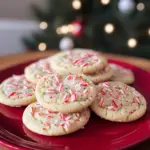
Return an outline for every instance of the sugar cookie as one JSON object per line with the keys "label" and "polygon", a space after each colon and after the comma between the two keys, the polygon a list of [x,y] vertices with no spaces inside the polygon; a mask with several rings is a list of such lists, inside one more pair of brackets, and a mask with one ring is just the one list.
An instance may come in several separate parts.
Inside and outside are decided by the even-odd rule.
{"label": "sugar cookie", "polygon": [[88,108],[76,113],[67,113],[53,112],[50,110],[42,107],[40,104],[36,103],[32,103],[24,111],[22,119],[25,126],[30,130],[34,132],[42,135],[53,136],[58,136],[68,134],[76,131],[82,128],[88,121],[90,117],[90,112]]}
{"label": "sugar cookie", "polygon": [[38,83],[37,82],[39,79],[40,78],[45,75],[47,74],[47,72],[53,71],[51,70],[50,61],[50,57],[48,58],[42,59],[34,63],[33,63],[26,67],[24,71],[25,73],[26,78],[30,81],[34,83]]}
{"label": "sugar cookie", "polygon": [[62,52],[55,55],[51,57],[51,66],[56,72],[61,74],[70,73],[78,73],[89,74],[94,73],[99,70],[103,69],[107,64],[107,60],[98,53],[94,51],[86,50],[85,51],[79,50],[74,50],[72,51]]}
{"label": "sugar cookie", "polygon": [[136,120],[143,116],[145,114],[147,106],[145,98],[137,91],[133,88],[123,83],[119,82],[103,82],[105,83],[100,83],[98,86],[98,91],[96,99],[92,104],[91,107],[94,112],[99,116],[107,120],[119,122],[128,122]]}
{"label": "sugar cookie", "polygon": [[98,84],[96,83],[107,81],[112,77],[113,73],[113,72],[109,65],[107,65],[103,70],[94,74],[87,75],[87,76],[93,83]]}
{"label": "sugar cookie", "polygon": [[40,79],[36,86],[36,89],[35,93],[37,100],[42,106],[46,108],[50,108],[53,111],[57,111],[65,113],[73,112],[77,112],[87,107],[92,103],[95,98],[96,94],[96,90],[95,86],[85,75],[81,74],[71,75],[73,74],[65,75],[59,75],[55,73],[53,73]]}
{"label": "sugar cookie", "polygon": [[13,75],[13,76],[3,81],[0,86],[0,103],[10,106],[22,106],[27,105],[35,101],[36,101],[35,96],[35,84],[32,83],[26,79],[24,75]]}
{"label": "sugar cookie", "polygon": [[122,82],[126,84],[132,84],[135,80],[135,78],[133,72],[129,69],[128,69],[116,64],[111,63],[109,64],[113,71],[113,75],[111,79],[113,81],[118,81]]}

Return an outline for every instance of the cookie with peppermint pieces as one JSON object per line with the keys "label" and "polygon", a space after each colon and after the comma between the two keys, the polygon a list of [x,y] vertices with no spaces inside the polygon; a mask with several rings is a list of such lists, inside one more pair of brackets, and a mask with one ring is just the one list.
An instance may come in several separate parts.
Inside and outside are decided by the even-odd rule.
{"label": "cookie with peppermint pieces", "polygon": [[103,69],[107,64],[107,60],[102,56],[98,53],[94,51],[90,50],[84,50],[74,49],[76,50],[62,52],[55,55],[51,57],[51,66],[54,71],[61,74],[72,73],[72,74],[77,73],[89,74],[97,72],[99,70]]}
{"label": "cookie with peppermint pieces", "polygon": [[12,75],[14,76],[10,77],[2,82],[0,85],[0,103],[10,106],[15,107],[24,106],[29,104],[35,101],[36,101],[35,94],[35,84],[32,83],[26,79],[24,75]]}
{"label": "cookie with peppermint pieces", "polygon": [[100,83],[97,88],[98,90],[96,100],[92,103],[91,108],[98,116],[107,120],[118,122],[130,122],[138,119],[142,117],[145,113],[147,108],[147,104],[145,99],[144,96],[139,93],[136,89],[125,84],[120,82],[115,81],[113,82],[108,82]]}
{"label": "cookie with peppermint pieces", "polygon": [[108,65],[100,71],[93,74],[90,74],[86,76],[93,82],[93,83],[98,84],[98,83],[110,80],[111,76],[112,78],[113,72],[110,66]]}
{"label": "cookie with peppermint pieces", "polygon": [[130,84],[134,83],[135,79],[133,72],[129,69],[128,69],[116,64],[111,63],[109,64],[113,72],[113,74],[110,80],[114,81],[118,81],[122,82],[126,84]]}
{"label": "cookie with peppermint pieces", "polygon": [[44,76],[44,77],[40,79],[36,86],[36,90],[35,93],[37,100],[43,107],[48,108],[55,112],[61,112],[66,113],[77,112],[83,109],[88,107],[92,103],[95,98],[96,94],[96,88],[92,81],[88,79],[85,75],[81,74],[74,74],[62,75],[55,73],[51,73],[47,76]]}
{"label": "cookie with peppermint pieces", "polygon": [[26,67],[24,71],[26,78],[30,81],[34,83],[38,83],[36,82],[42,77],[48,73],[46,72],[51,72],[52,70],[50,64],[50,57],[46,58],[45,58],[31,64]]}
{"label": "cookie with peppermint pieces", "polygon": [[35,102],[35,103],[30,104],[25,110],[22,117],[23,123],[28,129],[34,132],[42,135],[51,136],[59,136],[69,134],[74,132],[84,127],[87,123],[90,117],[90,111],[88,108],[83,110],[79,112],[73,113],[68,113],[52,112],[50,109],[44,108],[39,104]]}

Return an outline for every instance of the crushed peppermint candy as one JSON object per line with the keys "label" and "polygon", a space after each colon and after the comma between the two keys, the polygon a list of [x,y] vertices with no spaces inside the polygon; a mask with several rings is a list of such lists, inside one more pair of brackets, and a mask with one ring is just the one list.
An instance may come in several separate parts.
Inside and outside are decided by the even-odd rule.
{"label": "crushed peppermint candy", "polygon": [[9,78],[3,83],[2,84],[2,88],[4,92],[5,95],[9,98],[15,100],[19,98],[20,99],[25,97],[29,97],[34,95],[35,87],[35,85],[27,80],[24,75],[16,75],[18,76],[13,76]]}
{"label": "crushed peppermint candy", "polygon": [[34,104],[30,104],[33,106],[30,106],[30,112],[32,117],[37,121],[39,121],[40,125],[42,128],[42,130],[47,130],[51,129],[52,126],[59,127],[61,126],[67,129],[68,128],[72,125],[73,125],[79,121],[81,117],[87,119],[85,118],[89,118],[89,116],[87,116],[87,111],[88,111],[90,110],[86,110],[76,113],[66,113],[68,114],[64,113],[56,112],[48,111],[50,110],[42,107],[43,106],[37,105],[35,104],[37,103],[32,103]]}
{"label": "crushed peppermint candy", "polygon": [[[101,83],[97,86],[99,86],[99,91],[97,95],[97,99],[99,100],[99,107],[107,108],[109,110],[115,111],[120,110],[125,106],[129,106],[133,104],[134,103],[138,104],[140,107],[141,102],[140,97],[141,97],[140,93],[139,93],[133,88],[123,83],[119,82],[103,82],[105,83]],[[137,108],[132,107],[132,112],[134,112]]]}
{"label": "crushed peppermint candy", "polygon": [[81,66],[85,67],[91,64],[98,63],[96,62],[100,61],[100,55],[97,53],[93,51],[81,51],[83,52],[76,50],[78,51],[73,51],[70,53],[66,52],[63,56],[62,59],[58,60],[60,61],[60,65],[61,63],[64,67],[64,64],[72,64],[74,66]]}
{"label": "crushed peppermint candy", "polygon": [[42,78],[44,76],[51,73],[52,71],[50,62],[50,58],[46,58],[42,59],[38,61],[31,64],[24,69],[29,73],[29,77],[32,82],[32,79],[34,83],[35,82]]}
{"label": "crushed peppermint candy", "polygon": [[[90,94],[89,85],[90,87],[92,83],[91,83],[82,75],[73,75],[71,74],[67,75],[50,74],[50,75],[45,77],[47,77],[47,80],[44,80],[42,77],[41,84],[39,84],[39,91],[41,91],[40,93],[43,98],[43,101],[48,102],[54,102],[56,101],[60,103],[68,103],[76,101],[84,101],[88,100],[89,92]],[[60,100],[60,94],[62,98]]]}

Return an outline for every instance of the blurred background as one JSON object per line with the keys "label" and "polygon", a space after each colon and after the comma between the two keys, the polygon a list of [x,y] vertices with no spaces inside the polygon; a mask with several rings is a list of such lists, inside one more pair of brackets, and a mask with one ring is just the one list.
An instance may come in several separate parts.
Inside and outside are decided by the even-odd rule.
{"label": "blurred background", "polygon": [[32,31],[39,30],[39,23],[34,16],[32,11],[31,8],[31,4],[37,3],[36,4],[37,6],[38,4],[40,8],[44,8],[45,0],[26,0],[22,1],[18,0],[0,0],[0,55],[6,55],[13,54],[25,51],[26,48],[22,41],[22,39],[25,35],[25,37],[29,37],[32,35]]}
{"label": "blurred background", "polygon": [[150,0],[26,0],[22,1],[18,0],[0,0],[0,55],[7,55],[29,51],[49,51],[53,49],[57,49],[62,50],[71,49],[76,47],[87,48],[91,48],[100,51],[119,54],[135,56],[139,57],[150,58]]}

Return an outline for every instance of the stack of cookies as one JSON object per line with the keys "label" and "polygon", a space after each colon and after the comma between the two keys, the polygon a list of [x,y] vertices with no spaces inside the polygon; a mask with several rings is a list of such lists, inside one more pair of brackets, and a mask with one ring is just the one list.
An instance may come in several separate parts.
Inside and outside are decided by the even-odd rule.
{"label": "stack of cookies", "polygon": [[80,129],[87,123],[90,117],[90,111],[88,108],[92,103],[95,99],[96,95],[96,88],[94,84],[85,76],[82,74],[78,74],[70,75],[72,74],[64,75],[60,75],[56,73],[49,73],[48,75],[41,78],[37,84],[36,87],[35,93],[38,103],[34,103],[28,106],[24,112],[23,117],[23,122],[27,128],[34,132],[44,135],[57,136],[71,133]]}
{"label": "stack of cookies", "polygon": [[56,72],[61,74],[65,74],[72,73],[72,74],[77,73],[82,73],[86,75],[92,82],[96,84],[100,82],[103,82],[109,80],[112,76],[112,70],[109,65],[106,58],[103,57],[98,53],[94,51],[90,50],[85,50],[75,49],[71,51],[62,52],[52,56],[50,60],[52,69]]}
{"label": "stack of cookies", "polygon": [[70,51],[62,52],[55,55],[38,61],[26,67],[24,71],[26,75],[15,75],[2,82],[0,86],[0,103],[13,107],[25,106],[28,105],[24,111],[22,119],[25,126],[32,131],[39,134],[51,136],[56,136],[68,134],[76,131],[84,127],[90,119],[90,109],[103,119],[119,122],[128,122],[136,120],[144,115],[147,107],[145,98],[133,88],[125,84],[130,84],[134,82],[134,76],[131,70],[119,66],[115,64],[108,64],[107,59],[103,57],[97,52],[89,50],[74,49],[76,50]]}

